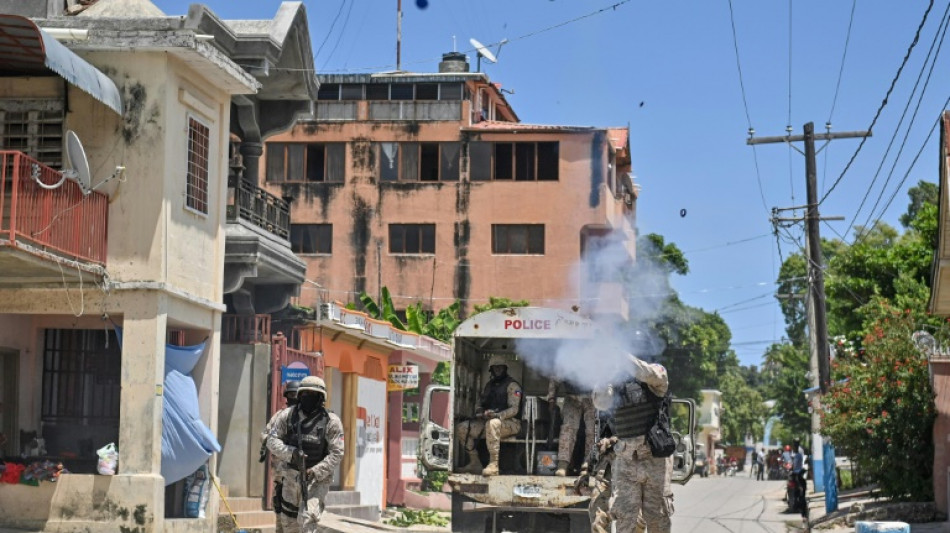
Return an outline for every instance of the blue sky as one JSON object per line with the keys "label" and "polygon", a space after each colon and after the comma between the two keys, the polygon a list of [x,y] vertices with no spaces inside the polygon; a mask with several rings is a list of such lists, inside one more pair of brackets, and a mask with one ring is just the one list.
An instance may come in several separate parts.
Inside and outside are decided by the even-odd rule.
{"label": "blue sky", "polygon": [[[721,313],[732,329],[734,348],[743,364],[759,364],[765,347],[784,336],[784,321],[773,296],[780,261],[804,243],[802,226],[790,227],[777,242],[769,219],[771,208],[805,204],[804,158],[784,144],[760,145],[754,150],[745,143],[750,122],[757,136],[783,135],[789,123],[797,136],[809,120],[822,133],[829,118],[836,132],[868,129],[905,55],[929,2],[925,0],[884,1],[814,0],[779,1],[731,0],[749,119],[740,88],[729,0],[707,0],[650,2],[626,0],[429,0],[423,10],[415,0],[403,0],[402,69],[435,72],[442,53],[454,49],[471,53],[470,37],[490,46],[507,38],[495,65],[482,61],[482,70],[513,93],[509,98],[523,122],[630,127],[634,175],[642,188],[637,215],[639,231],[659,233],[685,251],[692,272],[673,281],[685,303]],[[822,236],[845,235],[850,225],[881,219],[895,226],[908,205],[906,190],[921,180],[937,182],[938,132],[924,142],[950,94],[950,49],[937,55],[936,66],[917,109],[929,66],[925,61],[948,5],[936,2],[916,46],[869,138],[846,173],[841,173],[859,146],[859,139],[834,140],[818,155],[819,196],[837,184],[820,207],[822,216],[844,216],[846,221],[822,224]],[[395,69],[396,0],[306,0],[317,72],[372,72]],[[279,1],[205,0],[206,4],[223,19],[269,19],[275,15]],[[188,1],[153,0],[168,15],[186,14]]]}

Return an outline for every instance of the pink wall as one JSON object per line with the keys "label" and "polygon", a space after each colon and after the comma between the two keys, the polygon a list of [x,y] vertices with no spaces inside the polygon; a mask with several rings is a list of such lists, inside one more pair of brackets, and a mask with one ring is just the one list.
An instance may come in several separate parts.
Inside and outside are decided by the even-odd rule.
{"label": "pink wall", "polygon": [[948,467],[950,467],[950,457],[947,453],[947,444],[950,439],[950,360],[931,360],[937,415],[934,424],[933,432],[934,452],[933,473],[934,497],[937,510],[945,515],[948,513]]}

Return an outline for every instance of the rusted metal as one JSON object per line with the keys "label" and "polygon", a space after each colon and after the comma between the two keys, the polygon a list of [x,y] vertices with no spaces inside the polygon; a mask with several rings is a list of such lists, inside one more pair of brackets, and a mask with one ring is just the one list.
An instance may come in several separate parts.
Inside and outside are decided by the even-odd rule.
{"label": "rusted metal", "polygon": [[510,475],[503,475],[487,477],[475,474],[451,474],[448,479],[453,491],[485,505],[513,506],[517,508],[530,507],[562,508],[571,507],[589,501],[589,497],[576,495],[573,490],[574,477]]}
{"label": "rusted metal", "polygon": [[[49,252],[75,259],[105,265],[107,251],[108,197],[95,191],[84,195],[81,188],[75,181],[63,178],[62,173],[21,152],[15,151],[0,151],[0,239],[6,239],[4,245],[16,247],[18,243],[28,244]],[[43,188],[40,183],[47,186],[52,188]]]}

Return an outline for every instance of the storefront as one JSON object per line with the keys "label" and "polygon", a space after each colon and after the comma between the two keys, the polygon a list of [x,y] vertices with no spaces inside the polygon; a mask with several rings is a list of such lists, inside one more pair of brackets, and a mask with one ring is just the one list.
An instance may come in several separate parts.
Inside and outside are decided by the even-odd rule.
{"label": "storefront", "polygon": [[[451,346],[431,338],[400,330],[387,323],[370,318],[364,313],[346,309],[338,304],[323,304],[318,321],[296,329],[296,343],[301,350],[322,353],[330,408],[340,416],[344,426],[345,452],[343,462],[334,477],[334,487],[361,492],[361,505],[376,505],[380,508],[403,503],[402,496],[407,486],[420,483],[415,471],[419,436],[418,414],[421,402],[421,393],[431,380],[431,375],[438,363],[451,360]],[[392,370],[393,382],[388,378]]]}

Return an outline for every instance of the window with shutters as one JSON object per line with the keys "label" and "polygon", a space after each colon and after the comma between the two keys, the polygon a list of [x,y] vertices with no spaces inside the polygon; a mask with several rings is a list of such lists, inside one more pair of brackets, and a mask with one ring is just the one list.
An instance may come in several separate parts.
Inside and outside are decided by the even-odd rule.
{"label": "window with shutters", "polygon": [[51,167],[58,169],[63,169],[64,108],[62,99],[0,99],[0,149],[20,151]]}
{"label": "window with shutters", "polygon": [[332,224],[292,224],[290,231],[290,241],[292,252],[298,254],[332,254]]}
{"label": "window with shutters", "polygon": [[389,249],[390,253],[399,254],[435,254],[435,224],[389,224]]}
{"label": "window with shutters", "polygon": [[524,254],[543,255],[545,250],[544,241],[544,225],[540,224],[492,224],[492,254]]}
{"label": "window with shutters", "polygon": [[380,181],[393,181],[397,180],[430,182],[459,180],[459,169],[461,144],[456,142],[438,143],[428,143],[408,142],[402,143],[384,142],[378,144],[378,149],[380,165]]}
{"label": "window with shutters", "polygon": [[210,128],[193,116],[188,116],[188,122],[186,203],[186,207],[202,214],[209,214],[209,173],[210,151]]}
{"label": "window with shutters", "polygon": [[528,181],[557,181],[559,177],[559,142],[469,142],[469,150],[470,180],[475,181],[501,180]]}
{"label": "window with shutters", "polygon": [[266,177],[268,182],[340,182],[344,181],[345,165],[345,143],[267,143]]}

